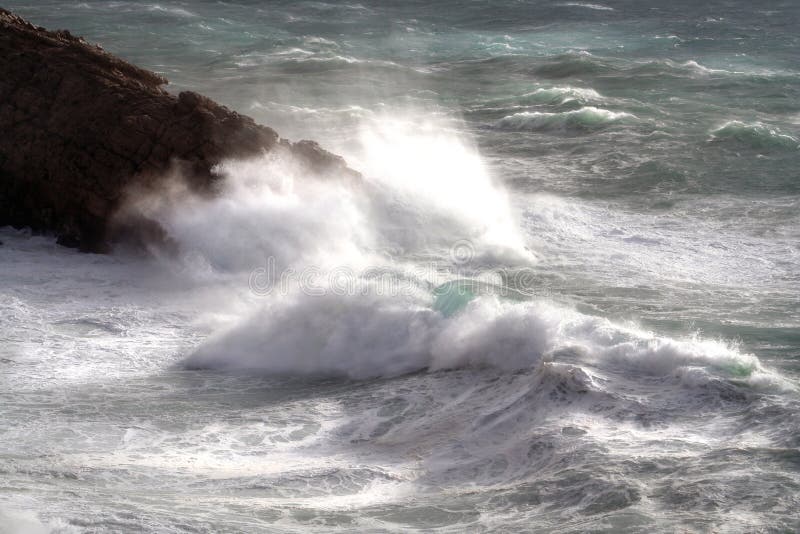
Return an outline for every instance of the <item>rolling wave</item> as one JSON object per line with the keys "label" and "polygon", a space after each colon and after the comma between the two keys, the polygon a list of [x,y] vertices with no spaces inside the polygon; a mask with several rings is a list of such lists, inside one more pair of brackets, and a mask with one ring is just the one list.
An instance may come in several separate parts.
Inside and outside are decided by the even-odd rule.
{"label": "rolling wave", "polygon": [[522,100],[526,102],[554,105],[562,105],[575,102],[584,105],[594,102],[599,102],[605,100],[596,90],[589,88],[583,88],[567,86],[557,86],[539,88],[532,92],[523,95]]}
{"label": "rolling wave", "polygon": [[695,60],[677,61],[670,59],[646,59],[635,61],[621,61],[617,58],[597,56],[585,50],[580,50],[550,57],[542,64],[535,67],[533,71],[536,75],[551,79],[603,77],[623,77],[630,80],[660,78],[694,78],[698,79],[715,78],[728,78],[757,79],[781,76],[792,77],[797,74],[789,71],[777,71],[761,69],[737,70],[706,67]]}
{"label": "rolling wave", "polygon": [[553,113],[549,112],[527,111],[507,116],[497,121],[496,127],[503,129],[539,131],[568,130],[580,132],[593,132],[617,124],[637,119],[635,115],[625,112],[616,112],[591,106],[576,110]]}
{"label": "rolling wave", "polygon": [[800,139],[784,133],[772,126],[759,122],[748,123],[736,120],[730,121],[711,131],[711,142],[720,143],[759,150],[796,150],[800,148]]}
{"label": "rolling wave", "polygon": [[598,11],[614,11],[615,9],[611,7],[599,4],[586,3],[576,2],[569,2],[567,3],[557,4],[566,7],[576,7],[588,9]]}
{"label": "rolling wave", "polygon": [[793,389],[777,375],[764,369],[754,355],[741,352],[725,342],[695,338],[678,340],[653,334],[636,328],[617,325],[606,319],[589,316],[546,302],[515,303],[492,297],[481,297],[469,302],[458,314],[448,317],[433,309],[430,301],[423,297],[415,299],[327,294],[318,296],[298,295],[270,305],[233,328],[209,340],[185,362],[191,368],[256,371],[279,376],[341,377],[359,379],[396,376],[416,371],[488,366],[510,371],[532,367],[567,351],[579,354],[578,361],[604,368],[611,366],[627,368],[635,376],[675,376],[685,385],[696,386],[718,378],[741,381],[755,387]]}

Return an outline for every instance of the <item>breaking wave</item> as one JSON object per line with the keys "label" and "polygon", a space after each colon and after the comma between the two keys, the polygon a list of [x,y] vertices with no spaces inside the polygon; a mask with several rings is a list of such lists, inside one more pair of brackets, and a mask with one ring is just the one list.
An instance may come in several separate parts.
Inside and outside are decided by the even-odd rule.
{"label": "breaking wave", "polygon": [[760,122],[748,123],[734,120],[730,121],[711,131],[711,141],[747,147],[758,150],[781,149],[795,150],[800,148],[800,142],[797,138],[782,132],[774,127]]}
{"label": "breaking wave", "polygon": [[546,301],[515,302],[487,296],[474,299],[456,314],[449,317],[435,309],[430,296],[421,294],[415,299],[388,296],[327,294],[318,296],[298,295],[271,303],[241,323],[209,340],[186,361],[189,367],[229,370],[255,370],[269,374],[319,377],[334,376],[358,379],[395,376],[421,370],[438,370],[468,367],[491,367],[509,371],[533,367],[541,362],[561,359],[565,352],[582,365],[623,368],[638,375],[675,378],[684,385],[696,385],[720,378],[743,382],[755,387],[790,388],[779,377],[764,369],[755,355],[743,353],[729,343],[695,337],[676,339],[660,336],[633,326],[621,326],[603,318],[586,315]]}
{"label": "breaking wave", "polygon": [[777,76],[794,76],[794,73],[787,71],[776,71],[760,69],[744,70],[732,70],[707,67],[694,60],[680,62],[669,59],[647,60],[632,62],[622,62],[614,58],[597,56],[583,49],[549,57],[545,62],[534,69],[535,74],[550,79],[578,78],[594,76],[621,78],[631,82],[637,79],[643,80],[673,78],[687,78],[730,77],[759,79]]}
{"label": "breaking wave", "polygon": [[529,111],[517,113],[504,117],[497,122],[496,127],[504,129],[543,131],[556,130],[595,131],[619,123],[635,119],[634,115],[624,112],[616,112],[589,106],[575,110],[555,113],[547,112]]}
{"label": "breaking wave", "polygon": [[577,7],[582,8],[599,11],[614,11],[614,8],[607,6],[598,4],[575,2],[567,2],[569,3],[558,4],[566,7]]}
{"label": "breaking wave", "polygon": [[594,102],[602,101],[603,97],[596,91],[590,88],[582,88],[567,86],[559,86],[555,87],[540,88],[523,96],[523,100],[527,102],[555,105],[562,105],[574,102],[585,105]]}
{"label": "breaking wave", "polygon": [[[503,189],[495,184],[476,149],[446,125],[385,118],[363,125],[359,148],[348,154],[350,163],[364,174],[360,181],[315,177],[285,154],[227,163],[219,169],[227,176],[226,189],[213,199],[188,197],[180,187],[143,204],[147,215],[159,220],[182,249],[183,267],[223,281],[238,280],[271,257],[279,270],[323,274],[346,268],[361,273],[374,269],[409,282],[402,294],[382,291],[378,280],[359,274],[345,292],[325,278],[313,288],[294,286],[237,309],[233,320],[225,323],[184,361],[187,367],[233,371],[253,370],[269,375],[364,379],[469,367],[485,367],[508,371],[533,368],[544,362],[563,359],[580,369],[627,369],[635,376],[667,377],[689,385],[722,379],[757,387],[787,387],[779,378],[763,368],[756,357],[722,341],[698,338],[673,339],[583,313],[551,300],[504,293],[465,292],[418,268],[425,259],[480,274],[482,268],[535,265],[536,257],[520,234],[521,224]],[[500,120],[499,127],[537,130],[562,129],[590,131],[635,118],[630,114],[586,107],[562,113],[523,112]],[[452,244],[461,240],[469,244],[467,261],[452,255]]]}

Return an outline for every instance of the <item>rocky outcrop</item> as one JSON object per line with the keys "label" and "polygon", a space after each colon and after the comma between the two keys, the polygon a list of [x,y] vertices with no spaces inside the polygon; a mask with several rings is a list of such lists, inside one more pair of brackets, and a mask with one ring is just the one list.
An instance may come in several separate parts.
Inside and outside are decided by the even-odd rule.
{"label": "rocky outcrop", "polygon": [[[343,160],[308,140],[293,144],[280,140],[277,132],[195,93],[185,91],[176,96],[165,91],[166,78],[130,64],[65,31],[46,31],[0,8],[0,226],[9,225],[56,233],[60,243],[87,251],[106,251],[122,230],[111,222],[132,186],[152,187],[175,167],[197,191],[209,191],[216,178],[213,167],[224,158],[251,156],[280,147],[289,149],[312,169],[338,169],[348,172]],[[151,234],[158,231],[143,221],[141,230]],[[124,230],[129,233],[132,229],[129,223]]]}

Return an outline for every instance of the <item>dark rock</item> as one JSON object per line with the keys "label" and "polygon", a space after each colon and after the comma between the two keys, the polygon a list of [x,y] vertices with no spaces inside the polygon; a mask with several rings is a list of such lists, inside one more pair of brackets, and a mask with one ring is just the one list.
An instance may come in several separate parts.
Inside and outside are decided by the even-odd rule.
{"label": "dark rock", "polygon": [[[115,228],[114,217],[131,188],[154,188],[170,170],[177,169],[194,190],[210,192],[215,179],[214,166],[225,158],[254,156],[277,147],[287,148],[313,171],[332,170],[353,175],[342,159],[329,153],[310,140],[293,144],[280,140],[275,131],[195,93],[186,91],[175,96],[165,91],[166,78],[130,64],[63,30],[52,32],[33,25],[0,8],[0,212],[0,226],[9,225],[56,233],[59,243],[89,251],[107,251],[113,238],[136,233],[136,225],[126,221],[125,228]],[[143,234],[153,236],[160,232],[141,220]]]}
{"label": "dark rock", "polygon": [[330,169],[335,169],[337,170],[346,169],[346,164],[344,159],[323,149],[317,142],[309,140],[302,140],[292,144],[292,152],[302,161],[306,162],[312,171],[316,172],[323,173]]}

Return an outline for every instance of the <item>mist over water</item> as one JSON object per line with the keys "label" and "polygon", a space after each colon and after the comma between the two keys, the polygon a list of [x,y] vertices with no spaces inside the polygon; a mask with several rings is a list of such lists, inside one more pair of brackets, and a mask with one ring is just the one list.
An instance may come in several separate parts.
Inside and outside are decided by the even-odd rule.
{"label": "mist over water", "polygon": [[786,531],[796,530],[800,478],[798,287],[800,280],[800,66],[795,52],[800,11],[792,4],[630,2],[492,3],[152,2],[98,0],[7,5],[43,27],[68,29],[170,79],[176,91],[189,87],[253,117],[291,139],[311,138],[344,157],[362,179],[311,174],[282,153],[221,165],[225,182],[216,198],[192,197],[175,175],[163,192],[137,198],[130,207],[160,221],[179,250],[175,256],[154,248],[152,257],[82,255],[24,231],[0,228],[0,422],[0,532],[369,531]]}

